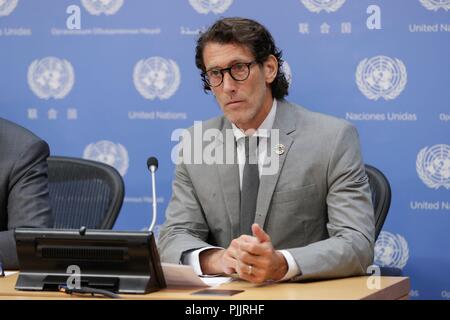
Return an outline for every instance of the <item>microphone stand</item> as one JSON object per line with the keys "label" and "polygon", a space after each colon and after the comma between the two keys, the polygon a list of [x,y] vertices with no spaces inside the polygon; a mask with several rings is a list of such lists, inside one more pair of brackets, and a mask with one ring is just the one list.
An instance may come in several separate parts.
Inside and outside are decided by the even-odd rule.
{"label": "microphone stand", "polygon": [[152,201],[153,215],[151,224],[148,230],[148,231],[152,231],[156,222],[157,216],[156,190],[155,175],[155,168],[154,166],[150,166],[151,175],[152,179]]}

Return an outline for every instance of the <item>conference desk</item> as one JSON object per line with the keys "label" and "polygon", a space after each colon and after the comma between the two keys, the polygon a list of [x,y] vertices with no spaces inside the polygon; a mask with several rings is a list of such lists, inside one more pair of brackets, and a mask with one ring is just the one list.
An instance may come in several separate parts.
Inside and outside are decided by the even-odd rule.
{"label": "conference desk", "polygon": [[[220,300],[224,299],[229,300],[343,300],[376,299],[387,300],[408,299],[410,288],[409,277],[380,277],[380,288],[372,289],[368,288],[367,281],[369,277],[362,276],[340,279],[301,283],[274,283],[258,285],[238,280],[223,284],[215,288],[222,289],[245,290],[238,294],[231,296],[192,295],[192,293],[204,288],[167,288],[148,294],[142,295],[120,294],[123,299],[167,300]],[[78,299],[82,298],[91,299],[90,295],[69,295],[58,292],[44,292],[22,291],[14,290],[18,274],[14,274],[0,279],[0,299]]]}

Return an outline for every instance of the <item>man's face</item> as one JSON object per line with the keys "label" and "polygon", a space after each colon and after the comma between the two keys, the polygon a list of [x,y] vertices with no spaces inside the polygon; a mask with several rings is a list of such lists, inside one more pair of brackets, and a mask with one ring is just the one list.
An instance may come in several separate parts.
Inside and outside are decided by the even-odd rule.
{"label": "man's face", "polygon": [[[217,101],[228,120],[232,122],[242,130],[257,129],[264,120],[271,109],[272,103],[272,95],[270,85],[276,76],[278,65],[275,56],[270,56],[262,66],[259,64],[251,64],[249,77],[243,81],[237,81],[232,78],[228,72],[224,72],[222,84],[216,87],[210,87]],[[236,63],[248,63],[254,61],[254,56],[246,46],[234,44],[221,44],[213,42],[208,42],[203,51],[203,60],[207,71],[214,68],[226,68]]]}

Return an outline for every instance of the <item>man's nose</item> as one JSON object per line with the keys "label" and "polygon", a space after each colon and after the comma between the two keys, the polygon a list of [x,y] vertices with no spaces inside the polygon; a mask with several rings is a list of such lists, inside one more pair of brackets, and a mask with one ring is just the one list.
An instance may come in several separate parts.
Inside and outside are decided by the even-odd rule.
{"label": "man's nose", "polygon": [[229,72],[224,72],[223,75],[223,90],[226,92],[232,92],[236,91],[236,89],[237,81],[232,78]]}

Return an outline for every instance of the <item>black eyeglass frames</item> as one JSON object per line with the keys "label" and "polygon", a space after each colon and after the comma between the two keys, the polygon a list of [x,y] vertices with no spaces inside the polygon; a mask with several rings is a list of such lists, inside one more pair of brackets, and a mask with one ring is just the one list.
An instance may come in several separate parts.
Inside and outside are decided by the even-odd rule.
{"label": "black eyeglass frames", "polygon": [[212,87],[216,87],[222,84],[225,71],[228,72],[232,78],[237,81],[244,81],[249,77],[250,73],[250,69],[251,65],[255,64],[257,61],[247,62],[248,63],[241,62],[235,63],[229,67],[220,69],[218,68],[214,68],[207,71],[202,74],[205,82]]}

